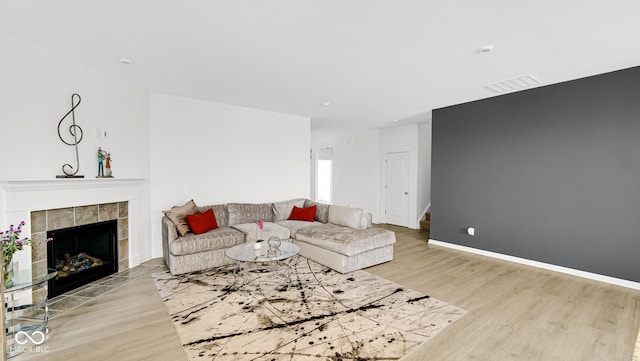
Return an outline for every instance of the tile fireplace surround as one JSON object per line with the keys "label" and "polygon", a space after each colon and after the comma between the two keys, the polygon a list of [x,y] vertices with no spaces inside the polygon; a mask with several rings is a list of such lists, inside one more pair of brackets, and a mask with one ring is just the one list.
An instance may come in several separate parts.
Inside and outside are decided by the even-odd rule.
{"label": "tile fireplace surround", "polygon": [[[41,241],[45,239],[48,231],[112,220],[117,220],[118,235],[117,233],[118,271],[121,272],[127,270],[129,266],[128,253],[128,201],[121,202],[90,205],[57,209],[51,209],[31,212],[31,235],[32,239]],[[32,249],[32,266],[33,274],[43,274],[47,266],[47,248],[46,244],[42,243]]]}
{"label": "tile fireplace surround", "polygon": [[[118,220],[118,250],[119,272],[136,266],[140,263],[138,248],[140,241],[140,207],[141,189],[144,179],[53,179],[51,180],[0,180],[0,229],[8,228],[8,224],[14,224],[24,220],[27,224],[22,235],[42,239],[46,238],[46,231],[114,219]],[[46,268],[46,245],[32,249],[28,247],[17,253],[14,259],[18,261],[20,269],[32,268],[32,272],[39,272]]]}

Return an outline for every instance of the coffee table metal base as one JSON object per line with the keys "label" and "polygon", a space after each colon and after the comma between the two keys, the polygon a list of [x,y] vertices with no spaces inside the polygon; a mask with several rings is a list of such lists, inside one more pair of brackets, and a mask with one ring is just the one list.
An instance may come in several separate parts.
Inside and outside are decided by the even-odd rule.
{"label": "coffee table metal base", "polygon": [[235,261],[236,265],[234,272],[237,281],[236,285],[236,289],[240,289],[252,282],[257,280],[258,282],[271,283],[274,278],[281,278],[286,280],[288,290],[292,283],[292,276],[294,272],[295,257],[299,252],[299,246],[287,241],[281,243],[276,252],[265,247],[253,248],[256,246],[253,242],[240,244],[229,248],[226,252],[227,256]]}
{"label": "coffee table metal base", "polygon": [[261,285],[274,282],[278,285],[285,285],[277,281],[279,279],[285,281],[287,291],[291,287],[294,271],[294,257],[285,260],[269,262],[247,262],[235,261],[236,267],[234,271],[234,275],[236,279],[235,289],[240,290],[252,282],[257,282]]}

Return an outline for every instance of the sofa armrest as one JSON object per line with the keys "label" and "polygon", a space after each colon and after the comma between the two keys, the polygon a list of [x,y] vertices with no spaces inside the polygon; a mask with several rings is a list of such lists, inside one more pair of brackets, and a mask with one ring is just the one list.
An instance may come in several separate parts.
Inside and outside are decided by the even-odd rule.
{"label": "sofa armrest", "polygon": [[361,227],[366,229],[371,228],[372,228],[372,213],[368,211],[364,211],[362,219],[362,222]]}
{"label": "sofa armrest", "polygon": [[162,220],[162,232],[163,254],[165,263],[170,269],[169,250],[169,246],[171,242],[178,238],[177,230],[173,222],[167,217],[163,215]]}

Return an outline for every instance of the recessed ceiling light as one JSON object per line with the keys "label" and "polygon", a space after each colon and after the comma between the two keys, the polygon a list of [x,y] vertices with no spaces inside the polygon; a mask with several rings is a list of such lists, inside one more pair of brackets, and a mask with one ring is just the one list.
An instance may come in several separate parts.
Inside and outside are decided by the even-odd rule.
{"label": "recessed ceiling light", "polygon": [[478,53],[483,54],[488,53],[493,51],[494,47],[495,46],[489,45],[478,48],[477,51]]}
{"label": "recessed ceiling light", "polygon": [[331,105],[331,103],[327,101],[323,102],[321,105],[324,107],[329,107],[327,106]]}
{"label": "recessed ceiling light", "polygon": [[127,65],[133,65],[134,63],[134,61],[130,59],[126,58],[120,58],[120,63]]}
{"label": "recessed ceiling light", "polygon": [[392,122],[396,123],[394,122],[399,122],[399,120],[398,119],[394,119],[390,121]]}

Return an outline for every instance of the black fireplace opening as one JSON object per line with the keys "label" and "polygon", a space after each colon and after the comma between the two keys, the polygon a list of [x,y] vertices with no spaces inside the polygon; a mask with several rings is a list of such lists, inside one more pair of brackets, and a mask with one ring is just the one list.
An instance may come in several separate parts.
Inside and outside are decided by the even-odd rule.
{"label": "black fireplace opening", "polygon": [[55,230],[47,232],[47,236],[54,239],[47,244],[47,258],[48,268],[57,269],[58,276],[48,282],[48,297],[52,298],[114,273],[118,272],[117,237],[117,220],[103,222]]}

